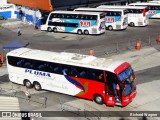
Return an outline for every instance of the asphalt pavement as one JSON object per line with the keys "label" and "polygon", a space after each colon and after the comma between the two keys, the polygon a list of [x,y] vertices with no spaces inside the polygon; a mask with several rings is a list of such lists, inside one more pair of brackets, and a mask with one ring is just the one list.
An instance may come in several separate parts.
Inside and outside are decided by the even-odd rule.
{"label": "asphalt pavement", "polygon": [[[48,91],[37,92],[31,89],[30,92],[35,95],[35,99],[39,99],[43,95],[48,98],[47,105],[46,103],[46,108],[40,105],[33,102],[27,103],[22,100],[24,99],[19,98],[19,103],[21,111],[22,110],[28,111],[32,110],[37,111],[58,111],[67,106],[67,109],[75,111],[77,110],[84,111],[85,108],[92,111],[96,110],[98,111],[147,111],[145,112],[154,111],[160,111],[159,107],[160,105],[160,88],[159,90],[160,82],[160,77],[159,73],[160,69],[160,45],[155,43],[154,46],[143,47],[138,51],[133,48],[132,50],[120,52],[121,53],[108,56],[107,54],[103,54],[103,57],[110,59],[117,60],[124,60],[130,63],[135,71],[137,75],[137,82],[138,80],[137,91],[138,93],[135,99],[126,107],[122,108],[118,106],[112,107],[108,107],[105,105],[98,105],[91,101],[76,98],[69,96]],[[29,48],[38,48],[44,46],[53,42],[49,47],[55,43],[60,45],[70,41],[72,45],[70,46],[76,47],[85,43],[81,44],[81,41],[91,39],[97,39],[97,36],[88,36],[81,40],[79,39],[85,37],[83,36],[78,37],[79,40],[73,40],[66,38],[69,36],[73,37],[78,35],[73,34],[67,35],[67,33],[62,34],[62,36],[68,35],[65,39],[65,36],[60,42],[61,36],[58,37],[59,33],[56,38],[52,33],[45,33],[39,30],[35,31],[36,30],[28,30],[34,27],[31,24],[30,26],[21,28],[23,33],[25,30],[25,34],[22,34],[22,36],[18,37],[14,35],[16,27],[9,30],[3,27],[0,31],[0,39],[3,40],[5,39],[7,41],[0,41],[1,46],[7,43],[11,38],[16,39],[18,38],[23,40],[25,37],[25,41],[29,41],[30,43]],[[0,84],[0,87],[6,88],[5,87],[10,85],[8,78],[6,64],[0,69],[0,80],[5,83]],[[160,119],[159,117],[150,117],[146,118],[140,117],[131,117],[103,117],[101,119],[117,120],[118,119],[134,119],[132,120],[146,119],[150,120],[151,119],[156,120]],[[65,119],[70,120],[77,119],[79,120],[87,118],[83,117],[77,117],[75,114],[71,117],[52,117],[34,118],[40,120],[44,120]],[[30,42],[31,37],[27,38],[27,34],[29,36],[35,36],[32,38],[38,37],[34,40]],[[52,48],[48,48],[44,47],[43,49],[49,50],[53,50]],[[47,36],[44,41],[40,36]],[[7,37],[6,31],[12,35]],[[20,89],[22,91],[26,89],[22,86]],[[116,34],[122,34],[124,35],[123,31],[119,31],[121,32]],[[39,41],[42,42],[37,45],[34,44]],[[101,35],[100,39],[104,38],[105,35]],[[152,23],[154,27],[156,23]],[[121,113],[119,112],[118,115],[121,116]],[[145,28],[139,28],[144,30]],[[40,40],[37,40],[39,36]],[[131,30],[136,29],[135,27]],[[124,41],[123,43],[125,43],[125,39]],[[60,105],[64,105],[63,107]],[[87,41],[88,42],[91,40]],[[92,119],[94,118],[89,118]]]}

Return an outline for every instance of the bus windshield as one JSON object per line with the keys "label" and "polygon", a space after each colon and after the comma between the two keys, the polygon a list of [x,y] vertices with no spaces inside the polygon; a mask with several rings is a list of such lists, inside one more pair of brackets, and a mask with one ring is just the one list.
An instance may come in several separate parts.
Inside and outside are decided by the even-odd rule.
{"label": "bus windshield", "polygon": [[130,67],[126,69],[118,75],[120,79],[120,81],[122,81],[130,77],[131,75],[132,73],[133,75],[133,71],[131,67]]}
{"label": "bus windshield", "polygon": [[135,82],[134,81],[134,73],[131,67],[128,67],[128,68],[123,71],[123,72],[118,75],[120,79],[121,82],[122,80],[122,83],[123,95],[126,96],[133,92],[135,90],[136,86]]}

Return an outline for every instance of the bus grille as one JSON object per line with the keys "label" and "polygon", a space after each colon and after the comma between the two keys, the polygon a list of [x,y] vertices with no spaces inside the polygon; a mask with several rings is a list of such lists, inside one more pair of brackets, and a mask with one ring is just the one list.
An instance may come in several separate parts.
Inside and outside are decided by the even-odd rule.
{"label": "bus grille", "polygon": [[121,25],[116,25],[116,29],[121,29]]}
{"label": "bus grille", "polygon": [[138,22],[138,25],[143,25],[143,22]]}
{"label": "bus grille", "polygon": [[93,34],[97,33],[97,29],[96,28],[92,28],[92,32]]}

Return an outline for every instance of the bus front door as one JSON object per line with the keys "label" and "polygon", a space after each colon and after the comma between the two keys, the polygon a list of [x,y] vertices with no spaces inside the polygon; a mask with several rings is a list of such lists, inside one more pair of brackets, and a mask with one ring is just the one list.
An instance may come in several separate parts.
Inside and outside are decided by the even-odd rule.
{"label": "bus front door", "polygon": [[115,99],[112,85],[110,84],[106,84],[105,87],[105,102],[107,106],[115,106]]}

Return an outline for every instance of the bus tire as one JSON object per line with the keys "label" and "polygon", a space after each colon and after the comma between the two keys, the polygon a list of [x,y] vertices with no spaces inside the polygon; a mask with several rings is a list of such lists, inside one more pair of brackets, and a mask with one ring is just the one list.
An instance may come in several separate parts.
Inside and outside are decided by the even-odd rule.
{"label": "bus tire", "polygon": [[24,80],[24,85],[28,88],[32,88],[32,83],[28,80]]}
{"label": "bus tire", "polygon": [[129,25],[132,27],[136,26],[135,25],[132,21]]}
{"label": "bus tire", "polygon": [[77,32],[79,36],[80,35],[82,34],[82,30],[79,29]]}
{"label": "bus tire", "polygon": [[113,28],[110,24],[110,26],[108,26],[108,30],[111,31],[113,30]]}
{"label": "bus tire", "polygon": [[38,91],[42,90],[41,89],[41,86],[39,82],[34,82],[33,85],[34,85],[34,89]]}
{"label": "bus tire", "polygon": [[57,28],[53,28],[53,32],[57,32]]}
{"label": "bus tire", "polygon": [[89,31],[88,30],[84,30],[84,34],[87,35],[89,35]]}
{"label": "bus tire", "polygon": [[50,27],[48,27],[47,30],[48,32],[52,32],[52,28]]}
{"label": "bus tire", "polygon": [[94,101],[98,104],[102,105],[104,102],[104,100],[102,96],[97,94],[95,95],[94,96]]}

